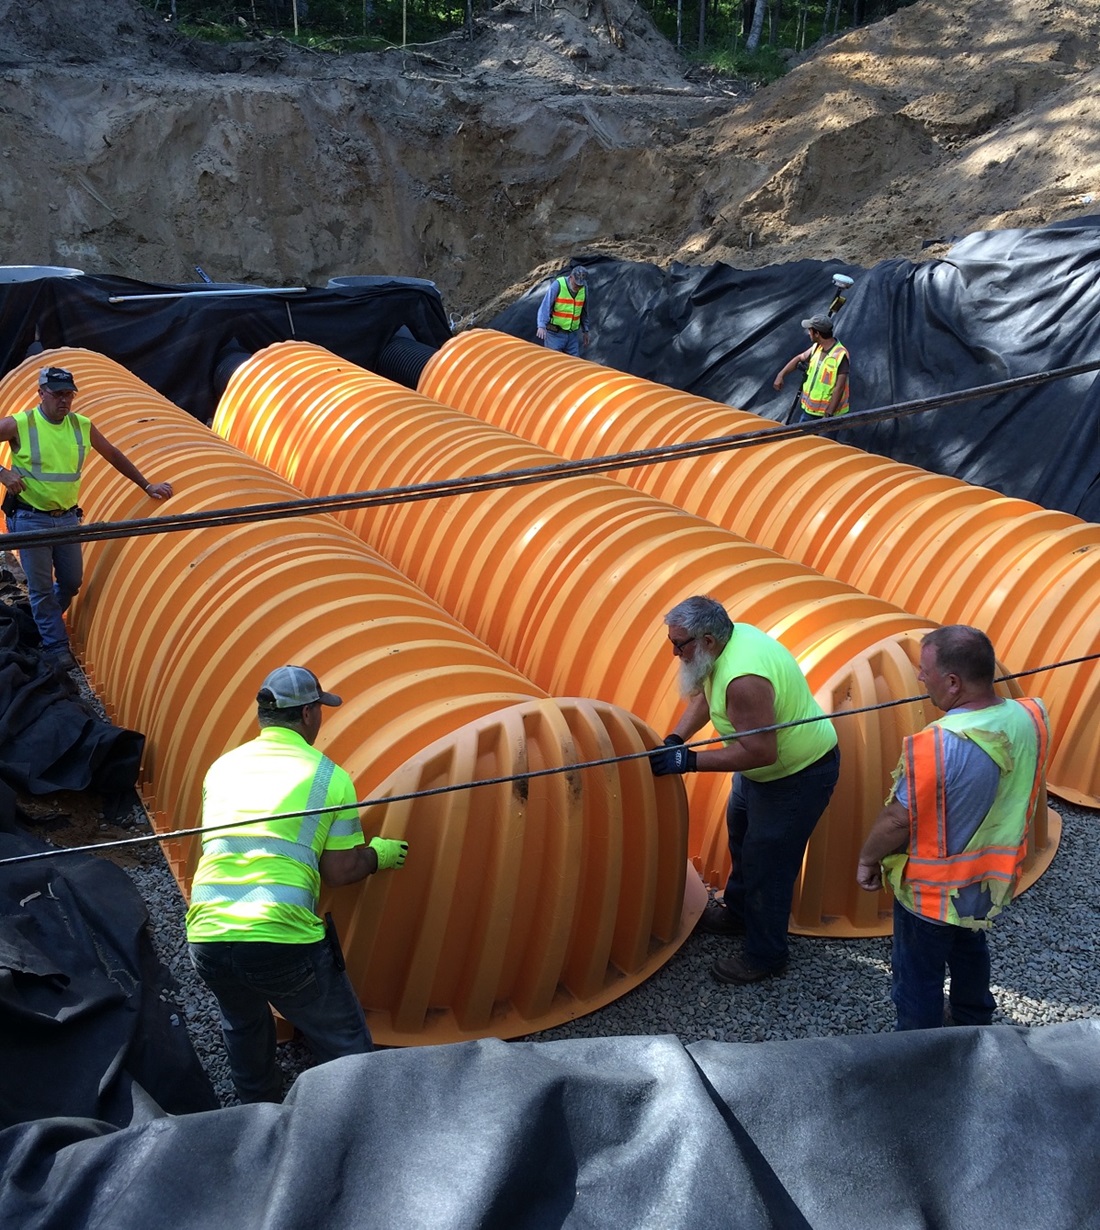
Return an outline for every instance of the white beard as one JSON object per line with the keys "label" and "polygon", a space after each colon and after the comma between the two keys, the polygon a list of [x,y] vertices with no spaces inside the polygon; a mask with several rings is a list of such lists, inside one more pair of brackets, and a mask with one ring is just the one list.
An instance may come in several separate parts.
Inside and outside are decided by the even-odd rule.
{"label": "white beard", "polygon": [[702,693],[705,680],[712,672],[717,655],[708,653],[698,646],[691,662],[680,660],[678,681],[681,697],[687,699]]}

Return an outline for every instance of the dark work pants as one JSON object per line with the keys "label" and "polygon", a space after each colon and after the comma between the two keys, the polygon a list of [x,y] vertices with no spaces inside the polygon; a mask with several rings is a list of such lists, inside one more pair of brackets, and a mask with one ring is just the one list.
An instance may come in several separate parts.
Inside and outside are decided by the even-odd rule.
{"label": "dark work pants", "polygon": [[897,1010],[897,1030],[932,1028],[944,1025],[943,1000],[945,973],[950,972],[949,1000],[952,1022],[961,1025],[989,1025],[996,1005],[990,990],[990,961],[985,931],[948,924],[938,924],[914,914],[895,901],[893,914],[892,973],[892,997]]}
{"label": "dark work pants", "polygon": [[835,749],[796,774],[768,782],[757,782],[736,773],[727,809],[727,825],[732,865],[725,892],[725,905],[746,925],[743,952],[746,962],[757,969],[778,970],[786,965],[789,951],[787,935],[794,886],[801,869],[806,845],[833,792],[839,776],[839,751]]}
{"label": "dark work pants", "polygon": [[319,1063],[347,1055],[367,1053],[372,1049],[371,1037],[360,1005],[345,972],[337,969],[329,943],[324,940],[307,945],[232,941],[190,944],[190,954],[195,970],[217,998],[234,1085],[242,1103],[282,1100],[282,1081],[276,1061],[276,1032],[269,1004],[301,1032]]}

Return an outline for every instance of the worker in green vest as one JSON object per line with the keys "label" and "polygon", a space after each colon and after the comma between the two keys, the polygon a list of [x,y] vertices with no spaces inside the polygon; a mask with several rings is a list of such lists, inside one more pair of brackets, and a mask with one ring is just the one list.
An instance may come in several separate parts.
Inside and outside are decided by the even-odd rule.
{"label": "worker in green vest", "polygon": [[567,275],[556,278],[547,289],[538,309],[536,334],[546,347],[579,358],[582,349],[589,346],[587,271],[583,266],[575,266]]}
{"label": "worker in green vest", "polygon": [[1050,732],[1045,707],[1037,698],[1008,699],[995,694],[995,652],[987,636],[977,628],[955,624],[931,631],[921,642],[919,678],[943,716],[905,741],[888,800],[869,832],[860,852],[856,876],[860,888],[877,893],[886,882],[893,891],[892,993],[899,1031],[945,1025],[944,975],[950,973],[949,1024],[989,1025],[995,1010],[986,933],[994,916],[1011,900],[1027,853],[1029,828],[1042,797]]}
{"label": "worker in green vest", "polygon": [[360,822],[354,786],[348,774],[314,747],[325,707],[340,706],[341,698],[323,690],[314,672],[291,664],[267,675],[257,695],[259,737],[223,755],[208,770],[203,787],[203,849],[194,877],[186,927],[193,967],[217,998],[234,1087],[242,1103],[282,1100],[282,1081],[276,1062],[276,1033],[269,1004],[301,1031],[318,1062],[371,1051],[372,1043],[364,1014],[344,967],[337,940],[315,912],[321,881],[334,888],[404,865],[408,846],[403,840],[374,837],[367,843]]}
{"label": "worker in green vest", "polygon": [[[71,371],[53,366],[40,369],[38,406],[0,419],[0,440],[11,446],[11,469],[0,468],[0,482],[7,489],[3,505],[9,532],[18,533],[77,528],[83,516],[78,504],[83,467],[89,451],[94,450],[153,500],[162,501],[174,494],[170,482],[150,483],[125,455],[101,434],[88,418],[72,410],[77,388]],[[46,659],[65,672],[76,667],[63,617],[83,580],[82,549],[78,542],[20,549],[20,562],[26,576],[29,600]]]}
{"label": "worker in green vest", "polygon": [[827,315],[821,314],[802,320],[800,326],[808,331],[811,346],[793,357],[778,373],[772,385],[778,391],[782,390],[786,376],[801,364],[806,364],[806,373],[800,393],[800,416],[796,422],[814,422],[846,414],[849,409],[849,353],[834,336],[832,319]]}

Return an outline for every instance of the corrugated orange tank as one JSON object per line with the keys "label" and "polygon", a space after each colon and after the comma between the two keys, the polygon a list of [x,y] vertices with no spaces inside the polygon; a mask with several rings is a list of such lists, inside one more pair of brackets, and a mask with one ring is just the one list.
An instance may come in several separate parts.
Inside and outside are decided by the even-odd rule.
{"label": "corrugated orange tank", "polygon": [[[353,776],[360,798],[395,798],[364,810],[365,831],[410,840],[407,866],[321,898],[342,924],[347,964],[378,1042],[416,1043],[526,1034],[606,1005],[652,973],[680,946],[705,904],[705,892],[687,858],[687,808],[681,784],[652,778],[646,758],[517,781],[488,782],[528,772],[639,753],[656,742],[652,731],[626,711],[599,700],[554,699],[500,658],[330,516],[312,516],[89,543],[85,587],[72,612],[72,632],[95,687],[118,722],[147,734],[142,786],[159,832],[198,823],[202,776],[218,754],[254,735],[257,684],[270,669],[287,661],[307,663],[346,703],[327,717],[318,744]],[[77,407],[152,480],[171,480],[177,495],[157,505],[97,456],[90,457],[81,494],[87,522],[205,512],[252,503],[301,499],[295,488],[223,441],[113,362],[87,351],[66,348],[37,356],[0,380],[0,415],[35,404],[37,368],[48,362],[73,369],[79,389]],[[165,842],[172,869],[186,893],[198,851],[197,838]],[[479,781],[486,785],[410,801],[397,795]]]}
{"label": "corrugated orange tank", "polygon": [[[1100,652],[1100,525],[871,455],[821,437],[806,437],[616,472],[617,478],[824,573],[937,622],[970,624],[986,630],[1008,670],[1018,671]],[[452,339],[430,360],[419,381],[420,392],[570,458],[584,458],[751,432],[776,425],[769,420],[538,347],[492,330],[471,330]],[[1100,663],[1093,661],[1020,680],[1024,692],[1044,698],[1052,718],[1051,790],[1081,805],[1100,807]]]}
{"label": "corrugated orange tank", "polygon": [[[582,477],[340,513],[341,518],[527,676],[548,689],[598,696],[636,711],[659,730],[671,728],[680,704],[662,615],[691,592],[711,593],[742,619],[777,635],[796,655],[827,712],[921,693],[913,667],[921,634],[931,625],[609,479]],[[543,466],[559,459],[505,432],[492,429],[310,345],[282,343],[262,350],[234,373],[214,419],[215,430],[313,495],[391,487]],[[856,889],[852,874],[862,837],[881,807],[904,734],[925,725],[932,713],[913,705],[837,720],[843,774],[833,801],[812,840],[794,904],[794,928],[807,933],[881,933],[889,928],[888,902]],[[687,779],[693,809],[689,850],[711,884],[723,884],[728,867],[724,813],[730,779],[724,774],[698,774]],[[1040,869],[1053,854],[1044,820],[1036,829]]]}

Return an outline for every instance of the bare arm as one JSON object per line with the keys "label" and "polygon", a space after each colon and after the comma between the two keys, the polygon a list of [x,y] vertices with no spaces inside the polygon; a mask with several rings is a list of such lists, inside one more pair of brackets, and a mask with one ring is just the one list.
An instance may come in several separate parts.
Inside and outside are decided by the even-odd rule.
{"label": "bare arm", "polygon": [[825,417],[833,417],[842,403],[848,387],[848,376],[844,373],[839,373],[829,403],[824,412]]}
{"label": "bare arm", "polygon": [[[2,417],[0,421],[0,442],[8,443],[13,451],[19,447],[18,429],[15,420],[10,417]],[[0,469],[0,482],[11,494],[16,495],[23,491],[24,485],[21,476],[12,469]]]}
{"label": "bare arm", "polygon": [[[697,752],[697,770],[731,772],[763,767],[774,763],[778,757],[777,736],[775,730],[739,736],[729,743],[711,750],[704,749]],[[730,722],[737,730],[752,731],[775,724],[774,690],[770,682],[761,676],[745,675],[731,681],[726,692],[726,709]]]}
{"label": "bare arm", "polygon": [[148,482],[134,464],[92,424],[90,428],[90,441],[94,449],[120,473],[138,486],[152,498],[159,501],[169,498],[173,493],[172,484],[165,482],[153,484]]}
{"label": "bare arm", "polygon": [[794,356],[778,373],[772,385],[777,391],[782,389],[784,383],[785,377],[791,373],[800,363],[808,361],[811,355],[813,346]]}
{"label": "bare arm", "polygon": [[319,861],[319,871],[324,883],[330,887],[338,887],[358,882],[374,874],[378,869],[378,858],[376,852],[368,845],[364,844],[348,849],[322,851]]}
{"label": "bare arm", "polygon": [[703,727],[709,719],[709,707],[706,697],[702,692],[689,698],[684,711],[671,733],[687,741]]}
{"label": "bare arm", "polygon": [[910,835],[910,822],[908,810],[895,799],[884,807],[875,821],[860,852],[856,876],[858,885],[867,891],[876,891],[882,887],[880,863],[886,855],[901,851],[908,847]]}

